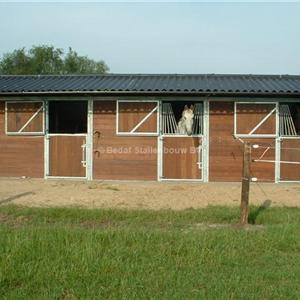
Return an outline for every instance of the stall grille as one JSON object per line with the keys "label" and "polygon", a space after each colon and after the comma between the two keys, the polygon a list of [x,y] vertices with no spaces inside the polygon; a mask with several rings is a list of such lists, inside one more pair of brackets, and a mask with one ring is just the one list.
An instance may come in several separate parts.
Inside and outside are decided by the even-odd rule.
{"label": "stall grille", "polygon": [[290,110],[289,106],[287,104],[283,104],[279,106],[279,130],[280,136],[297,136],[297,133],[293,120]]}
{"label": "stall grille", "polygon": [[202,103],[196,103],[194,106],[194,117],[193,130],[193,134],[202,134],[203,132],[203,107]]}
{"label": "stall grille", "polygon": [[[172,107],[171,103],[163,103],[162,108],[162,133],[166,135],[179,135],[179,133],[177,129],[178,128],[174,113]],[[198,135],[202,134],[203,130],[203,107],[202,103],[195,103],[194,106],[194,116],[193,131],[192,135]]]}

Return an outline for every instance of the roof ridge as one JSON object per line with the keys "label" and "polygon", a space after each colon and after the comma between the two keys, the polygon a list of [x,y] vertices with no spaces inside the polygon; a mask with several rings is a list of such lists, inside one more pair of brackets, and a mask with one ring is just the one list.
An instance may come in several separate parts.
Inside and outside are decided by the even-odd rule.
{"label": "roof ridge", "polygon": [[219,73],[107,73],[103,74],[31,74],[27,74],[5,75],[7,74],[0,75],[0,77],[5,77],[10,78],[8,77],[25,78],[40,78],[45,77],[49,78],[54,77],[58,78],[62,77],[118,77],[116,76],[125,77],[133,77],[137,76],[140,77],[157,76],[162,77],[169,76],[173,76],[178,77],[176,76],[189,77],[195,76],[204,77],[264,77],[271,78],[271,77],[275,78],[280,77],[278,78],[287,77],[300,77],[300,74],[253,74],[231,73],[233,74],[227,73],[223,73],[225,74]]}
{"label": "roof ridge", "polygon": [[141,74],[107,73],[109,74],[74,75],[0,75],[0,94],[20,94],[43,93],[112,93],[116,92],[129,93],[179,93],[216,94],[262,94],[266,95],[275,94],[295,95],[300,96],[300,75],[268,75],[258,74],[254,75],[250,74]]}

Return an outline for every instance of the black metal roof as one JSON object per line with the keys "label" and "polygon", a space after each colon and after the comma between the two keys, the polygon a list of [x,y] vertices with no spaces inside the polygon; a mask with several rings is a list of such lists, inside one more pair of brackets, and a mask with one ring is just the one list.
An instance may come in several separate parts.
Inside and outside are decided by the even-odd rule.
{"label": "black metal roof", "polygon": [[269,95],[300,95],[300,75],[246,75],[214,74],[107,74],[103,75],[6,75],[0,76],[0,94],[5,95],[53,93],[58,94],[72,93],[85,94],[93,93],[100,94],[117,94],[121,93],[128,94],[183,94],[222,95],[226,94]]}

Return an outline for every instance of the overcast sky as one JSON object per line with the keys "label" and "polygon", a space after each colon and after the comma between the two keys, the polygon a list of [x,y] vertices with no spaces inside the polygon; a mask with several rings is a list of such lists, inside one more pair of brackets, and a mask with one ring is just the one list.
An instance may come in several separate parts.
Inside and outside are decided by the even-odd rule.
{"label": "overcast sky", "polygon": [[300,74],[300,3],[251,3],[110,3],[62,3],[0,3],[0,55],[17,48],[43,44],[47,44],[67,49],[70,45],[81,54],[97,60],[103,59],[109,66],[112,73],[229,73]]}

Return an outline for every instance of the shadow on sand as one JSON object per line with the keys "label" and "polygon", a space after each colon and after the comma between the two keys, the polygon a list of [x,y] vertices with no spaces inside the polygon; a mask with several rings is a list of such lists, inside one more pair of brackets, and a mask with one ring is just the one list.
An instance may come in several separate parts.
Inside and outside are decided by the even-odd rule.
{"label": "shadow on sand", "polygon": [[0,200],[0,205],[6,203],[10,202],[14,200],[22,197],[25,196],[30,195],[35,193],[32,192],[23,192],[25,193],[21,193],[7,198],[2,200]]}

